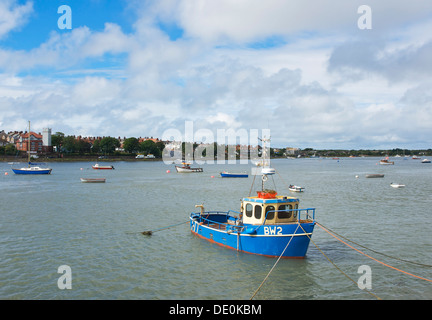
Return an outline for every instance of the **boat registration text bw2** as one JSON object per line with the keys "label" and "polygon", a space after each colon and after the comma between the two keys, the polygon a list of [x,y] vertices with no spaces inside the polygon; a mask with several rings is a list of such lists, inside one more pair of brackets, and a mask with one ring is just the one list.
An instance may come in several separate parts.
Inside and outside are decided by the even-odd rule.
{"label": "boat registration text bw2", "polygon": [[278,226],[276,227],[272,227],[264,226],[264,234],[267,235],[282,235],[282,227]]}

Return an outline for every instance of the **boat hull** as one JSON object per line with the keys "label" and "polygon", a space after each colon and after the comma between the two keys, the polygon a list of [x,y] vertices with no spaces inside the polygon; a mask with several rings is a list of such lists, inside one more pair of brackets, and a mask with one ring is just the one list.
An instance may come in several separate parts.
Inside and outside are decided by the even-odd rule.
{"label": "boat hull", "polygon": [[394,165],[394,162],[392,161],[380,161],[380,164],[383,165]]}
{"label": "boat hull", "polygon": [[[192,233],[202,238],[225,247],[246,253],[266,256],[271,257],[294,258],[304,258],[306,255],[315,224],[311,219],[307,222],[271,225],[245,225],[241,227],[223,223],[227,218],[227,214],[211,214],[206,216],[207,220],[203,220],[199,214],[192,214],[190,220],[190,228]],[[206,222],[210,220],[220,221],[220,224],[214,224]]]}
{"label": "boat hull", "polygon": [[86,183],[105,183],[106,179],[104,178],[80,178],[81,182]]}
{"label": "boat hull", "polygon": [[289,189],[290,191],[295,192],[304,192],[305,187],[304,189],[304,187],[294,186],[290,186]]}
{"label": "boat hull", "polygon": [[175,167],[177,172],[182,173],[190,173],[199,172],[203,172],[203,169],[201,168],[187,168],[176,166]]}
{"label": "boat hull", "polygon": [[92,166],[93,169],[100,170],[111,170],[115,168],[112,166]]}
{"label": "boat hull", "polygon": [[227,173],[222,172],[221,174],[220,172],[221,177],[226,178],[248,178],[248,174],[246,173]]}
{"label": "boat hull", "polygon": [[52,169],[48,168],[36,168],[32,167],[30,168],[26,168],[16,169],[12,168],[12,171],[16,174],[35,175],[47,174],[51,174]]}
{"label": "boat hull", "polygon": [[384,174],[366,174],[366,176],[364,177],[369,178],[383,178],[384,176]]}

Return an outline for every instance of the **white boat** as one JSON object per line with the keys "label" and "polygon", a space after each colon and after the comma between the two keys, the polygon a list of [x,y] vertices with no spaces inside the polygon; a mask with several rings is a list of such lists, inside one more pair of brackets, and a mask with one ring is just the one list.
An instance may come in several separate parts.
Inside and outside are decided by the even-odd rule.
{"label": "white boat", "polygon": [[188,173],[199,172],[203,172],[203,169],[201,168],[192,168],[190,167],[190,163],[184,162],[182,162],[182,166],[175,166],[177,172],[180,173]]}
{"label": "white boat", "polygon": [[290,191],[295,192],[303,192],[305,188],[303,187],[298,186],[294,185],[290,185],[289,188]]}
{"label": "white boat", "polygon": [[114,166],[110,165],[100,165],[97,163],[91,167],[94,169],[101,170],[110,170],[115,169]]}
{"label": "white boat", "polygon": [[424,159],[420,162],[423,163],[431,163],[431,160],[427,159]]}
{"label": "white boat", "polygon": [[394,188],[402,188],[406,186],[403,184],[391,183],[390,186]]}
{"label": "white boat", "polygon": [[38,166],[32,166],[32,164],[30,160],[30,153],[31,147],[30,149],[31,141],[30,120],[29,122],[29,128],[27,145],[28,147],[27,154],[28,152],[28,165],[27,167],[17,168],[12,168],[12,171],[16,174],[38,174],[36,175],[45,174],[51,174],[52,169],[50,168],[42,168]]}
{"label": "white boat", "polygon": [[262,171],[261,171],[263,175],[272,175],[276,173],[276,170],[273,168],[267,167],[262,168]]}
{"label": "white boat", "polygon": [[104,178],[80,178],[81,182],[86,183],[105,183],[106,179]]}
{"label": "white boat", "polygon": [[386,159],[381,159],[379,163],[382,165],[394,165],[394,161],[389,161],[389,157],[384,158]]}

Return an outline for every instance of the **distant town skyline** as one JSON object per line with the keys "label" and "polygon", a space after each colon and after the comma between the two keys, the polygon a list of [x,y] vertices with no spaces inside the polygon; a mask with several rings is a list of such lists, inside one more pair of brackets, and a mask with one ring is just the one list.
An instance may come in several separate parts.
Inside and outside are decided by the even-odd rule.
{"label": "distant town skyline", "polygon": [[232,0],[90,1],[59,1],[8,0],[0,2],[0,131],[26,130],[28,119],[32,122],[32,131],[42,132],[43,128],[51,128],[66,135],[128,137],[151,136],[160,138],[167,129],[183,130],[185,121],[193,121],[196,130],[208,129],[215,135],[218,129],[271,129],[272,146],[323,149],[429,149],[432,143],[432,7],[427,0],[373,2],[336,0],[313,1],[259,0],[237,1]]}

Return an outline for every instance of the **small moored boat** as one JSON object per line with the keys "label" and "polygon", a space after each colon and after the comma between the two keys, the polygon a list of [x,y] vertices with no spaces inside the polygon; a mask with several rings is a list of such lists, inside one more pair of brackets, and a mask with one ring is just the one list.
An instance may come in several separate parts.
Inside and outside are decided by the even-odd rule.
{"label": "small moored boat", "polygon": [[402,188],[406,186],[404,184],[392,183],[389,185],[394,188]]}
{"label": "small moored boat", "polygon": [[86,183],[105,183],[106,179],[104,178],[80,178],[81,182]]}
{"label": "small moored boat", "polygon": [[101,170],[110,170],[115,169],[113,165],[100,165],[97,163],[91,167],[94,169]]}
{"label": "small moored boat", "polygon": [[382,165],[394,165],[394,161],[389,161],[389,157],[384,158],[386,159],[381,159],[379,163]]}
{"label": "small moored boat", "polygon": [[427,159],[424,159],[420,162],[423,163],[431,163],[431,160]]}
{"label": "small moored boat", "polygon": [[190,167],[190,163],[184,162],[182,162],[182,166],[175,166],[177,172],[182,173],[188,173],[199,172],[203,172],[203,169],[201,168],[192,168]]}
{"label": "small moored boat", "polygon": [[17,174],[23,174],[30,175],[28,174],[36,175],[47,174],[51,174],[52,169],[50,168],[42,168],[38,166],[34,166],[34,164],[30,162],[31,157],[30,153],[31,147],[30,141],[32,140],[31,135],[32,137],[32,134],[30,130],[30,120],[29,122],[29,132],[21,137],[21,139],[23,139],[27,138],[27,143],[28,151],[27,149],[28,159],[28,167],[16,168],[11,168],[14,173]]}
{"label": "small moored boat", "polygon": [[52,169],[50,168],[43,168],[36,166],[30,166],[30,164],[29,162],[29,166],[17,169],[18,168],[12,168],[12,171],[16,174],[51,174]]}
{"label": "small moored boat", "polygon": [[244,172],[238,173],[232,173],[224,171],[220,173],[221,177],[226,178],[248,178],[248,173]]}
{"label": "small moored boat", "polygon": [[366,178],[383,178],[384,176],[384,174],[366,174]]}
{"label": "small moored boat", "polygon": [[290,191],[295,192],[304,192],[304,190],[305,188],[300,186],[294,185],[290,185],[289,188]]}

